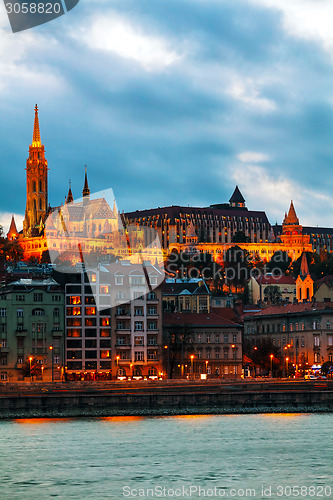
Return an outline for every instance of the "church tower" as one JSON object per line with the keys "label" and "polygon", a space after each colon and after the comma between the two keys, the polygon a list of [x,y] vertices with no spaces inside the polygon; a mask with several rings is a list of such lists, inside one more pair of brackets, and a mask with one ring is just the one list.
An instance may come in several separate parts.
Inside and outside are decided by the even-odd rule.
{"label": "church tower", "polygon": [[296,281],[296,297],[298,302],[306,302],[311,300],[313,296],[314,288],[313,286],[314,282],[311,277],[309,270],[306,254],[306,252],[303,252],[301,262],[300,273]]}
{"label": "church tower", "polygon": [[23,224],[23,231],[24,237],[38,236],[41,228],[46,218],[48,207],[48,165],[45,156],[44,146],[41,142],[38,113],[38,108],[36,104],[35,109],[34,127],[32,143],[29,147],[29,156],[26,165],[26,175],[27,193],[25,217]]}

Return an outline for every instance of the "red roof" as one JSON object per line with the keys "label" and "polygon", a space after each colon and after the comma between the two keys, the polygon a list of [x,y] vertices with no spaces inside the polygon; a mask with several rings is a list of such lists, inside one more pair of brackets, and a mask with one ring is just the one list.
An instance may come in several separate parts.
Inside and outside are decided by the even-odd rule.
{"label": "red roof", "polygon": [[220,327],[224,326],[229,327],[240,327],[240,325],[215,313],[165,313],[163,316],[163,322],[164,326],[181,325],[188,324],[194,327],[199,326],[209,326],[214,327],[212,326]]}
{"label": "red roof", "polygon": [[[252,317],[259,317],[271,315],[284,315],[290,313],[312,312],[316,311],[320,311],[333,308],[326,303],[322,302],[311,302],[309,303],[288,303],[281,305],[272,305],[252,315]],[[246,313],[244,316],[247,317]]]}
{"label": "red roof", "polygon": [[272,275],[263,275],[258,278],[257,279],[258,284],[263,285],[294,285],[295,283],[295,278],[292,276],[288,276],[280,275],[276,276]]}
{"label": "red roof", "polygon": [[218,315],[224,318],[234,322],[239,322],[239,317],[232,308],[228,307],[214,307],[216,308],[211,308],[211,313]]}

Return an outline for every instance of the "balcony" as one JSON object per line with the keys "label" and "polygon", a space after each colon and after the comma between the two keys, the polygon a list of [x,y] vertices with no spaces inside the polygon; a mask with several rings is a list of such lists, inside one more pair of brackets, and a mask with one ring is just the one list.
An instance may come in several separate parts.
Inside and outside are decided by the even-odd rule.
{"label": "balcony", "polygon": [[117,349],[119,348],[123,348],[127,349],[132,346],[131,345],[130,343],[126,344],[128,343],[120,344],[116,343],[116,347]]}
{"label": "balcony", "polygon": [[26,329],[16,329],[16,336],[22,337],[27,336],[28,330]]}
{"label": "balcony", "polygon": [[64,331],[62,330],[52,330],[52,336],[55,337],[62,337],[64,335]]}

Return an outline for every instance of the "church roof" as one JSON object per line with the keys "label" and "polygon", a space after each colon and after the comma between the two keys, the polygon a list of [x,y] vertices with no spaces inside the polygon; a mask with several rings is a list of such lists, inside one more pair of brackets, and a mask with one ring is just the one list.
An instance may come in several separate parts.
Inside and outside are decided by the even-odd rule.
{"label": "church roof", "polygon": [[186,231],[186,237],[197,237],[197,236],[193,222],[191,221],[189,225],[187,226]]}
{"label": "church roof", "polygon": [[299,225],[299,220],[296,214],[295,208],[294,207],[292,199],[291,202],[288,214],[287,216],[286,214],[283,224],[288,225]]}
{"label": "church roof", "polygon": [[307,260],[306,253],[307,252],[303,252],[302,256],[300,272],[300,276],[303,281],[307,276],[310,276],[310,274]]}
{"label": "church roof", "polygon": [[245,203],[245,200],[240,191],[237,185],[236,185],[235,189],[229,201],[231,203]]}
{"label": "church roof", "polygon": [[81,221],[91,219],[95,220],[104,219],[115,219],[115,216],[105,198],[97,198],[99,199],[89,200],[84,203],[83,201],[79,202],[71,203],[62,208],[64,215],[67,211],[70,221]]}
{"label": "church roof", "polygon": [[38,147],[41,146],[41,141],[39,124],[38,111],[38,107],[36,103],[35,108],[35,113],[34,124],[33,135],[32,146]]}
{"label": "church roof", "polygon": [[14,234],[18,235],[17,229],[14,217],[14,215],[12,215],[11,223],[10,226],[9,230],[7,234],[7,236],[10,235],[14,235]]}

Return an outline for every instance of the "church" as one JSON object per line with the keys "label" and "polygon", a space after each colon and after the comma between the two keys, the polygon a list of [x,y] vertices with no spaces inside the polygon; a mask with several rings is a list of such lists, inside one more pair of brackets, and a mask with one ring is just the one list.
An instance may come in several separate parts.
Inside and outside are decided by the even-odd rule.
{"label": "church", "polygon": [[[70,182],[68,193],[63,204],[52,208],[48,201],[48,163],[45,157],[45,149],[41,139],[37,104],[35,110],[32,142],[29,148],[29,154],[26,164],[26,206],[22,232],[18,233],[15,221],[13,216],[7,236],[8,240],[17,240],[23,249],[25,261],[34,258],[40,261],[47,250],[57,253],[77,253],[78,249],[86,252],[99,251],[103,253],[111,253],[128,259],[131,253],[126,237],[122,220],[122,215],[118,212],[115,200],[113,198],[113,207],[110,199],[106,199],[105,194],[98,193],[91,197],[87,174],[87,168],[85,168],[84,183],[81,197],[78,201],[74,201]],[[135,241],[136,248],[143,248],[144,238],[137,226],[129,228],[131,241]],[[112,193],[112,190],[106,190],[105,193]]]}

